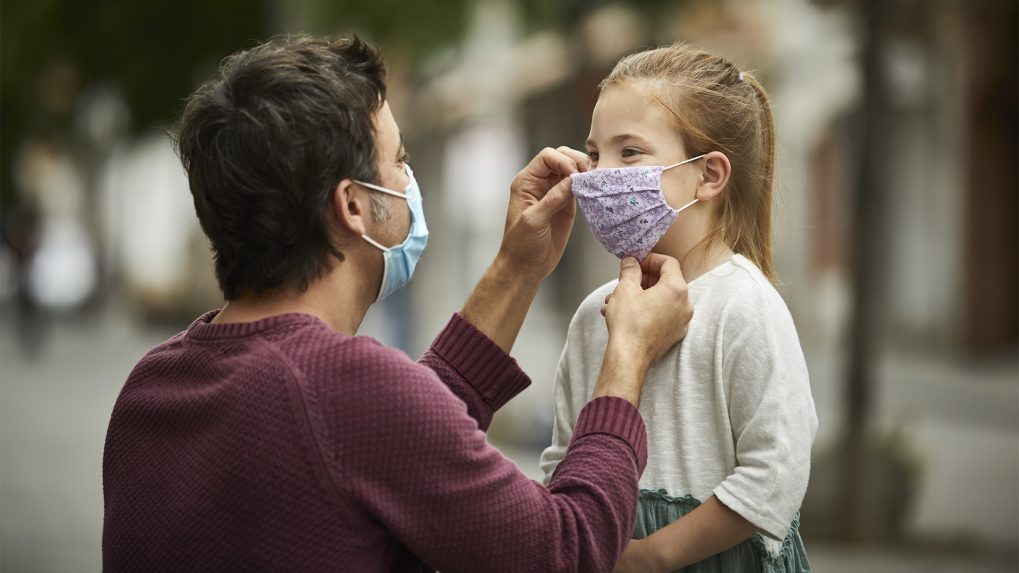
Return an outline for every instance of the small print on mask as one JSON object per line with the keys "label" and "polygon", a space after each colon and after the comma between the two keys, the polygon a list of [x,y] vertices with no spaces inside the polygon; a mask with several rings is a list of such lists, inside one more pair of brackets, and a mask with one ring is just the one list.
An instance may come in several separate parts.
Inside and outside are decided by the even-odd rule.
{"label": "small print on mask", "polygon": [[571,175],[573,192],[583,215],[592,231],[605,249],[621,259],[627,256],[633,256],[640,260],[645,259],[661,238],[668,230],[681,212],[696,203],[696,199],[678,209],[671,207],[665,200],[662,190],[662,176],[664,171],[705,157],[700,155],[669,166],[644,166],[598,169],[588,172]]}

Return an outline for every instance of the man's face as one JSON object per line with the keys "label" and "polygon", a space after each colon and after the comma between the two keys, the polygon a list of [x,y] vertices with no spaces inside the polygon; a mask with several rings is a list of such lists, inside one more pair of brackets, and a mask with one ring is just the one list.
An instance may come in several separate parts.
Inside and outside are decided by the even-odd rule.
{"label": "man's face", "polygon": [[[379,178],[378,185],[403,193],[410,183],[406,168],[407,155],[402,142],[402,135],[386,101],[372,117],[375,128],[376,158],[376,168]],[[410,226],[410,211],[405,201],[387,194],[378,193],[379,197],[386,206],[391,218],[376,225],[373,233],[368,233],[384,245],[393,246],[402,243],[406,237]]]}

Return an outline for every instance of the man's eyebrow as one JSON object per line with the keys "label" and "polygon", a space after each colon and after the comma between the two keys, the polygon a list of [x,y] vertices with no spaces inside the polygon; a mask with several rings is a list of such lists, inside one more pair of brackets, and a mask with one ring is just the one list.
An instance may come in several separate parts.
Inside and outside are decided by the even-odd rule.
{"label": "man's eyebrow", "polygon": [[399,161],[402,159],[405,150],[404,145],[404,138],[402,132],[400,132],[400,139],[399,146],[397,151],[396,160]]}

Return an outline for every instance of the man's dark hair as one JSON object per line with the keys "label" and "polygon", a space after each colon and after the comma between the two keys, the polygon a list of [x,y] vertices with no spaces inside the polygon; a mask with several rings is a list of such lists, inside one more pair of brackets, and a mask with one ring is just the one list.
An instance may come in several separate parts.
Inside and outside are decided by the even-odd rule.
{"label": "man's dark hair", "polygon": [[334,187],[345,178],[376,181],[373,115],[386,98],[385,67],[380,52],[357,38],[330,40],[302,36],[277,38],[226,58],[218,74],[206,82],[190,97],[173,133],[178,153],[186,171],[199,220],[214,249],[216,276],[227,301],[248,290],[256,295],[279,288],[294,287],[304,289],[331,267],[333,256],[343,261],[343,255],[329,239],[328,208]]}

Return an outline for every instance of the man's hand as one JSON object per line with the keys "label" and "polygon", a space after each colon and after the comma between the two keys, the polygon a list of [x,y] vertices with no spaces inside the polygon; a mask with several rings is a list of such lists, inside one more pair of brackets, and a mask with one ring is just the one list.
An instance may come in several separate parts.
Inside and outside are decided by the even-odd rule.
{"label": "man's hand", "polygon": [[647,369],[685,336],[693,313],[693,307],[689,300],[686,282],[676,259],[660,254],[653,253],[641,263],[631,257],[622,259],[619,283],[613,293],[607,297],[602,309],[609,331],[609,339],[594,396],[619,396],[638,406]]}
{"label": "man's hand", "polygon": [[505,265],[520,275],[540,282],[550,274],[559,263],[569,238],[576,212],[569,175],[589,170],[590,160],[585,153],[564,146],[556,149],[545,148],[515,177],[510,187],[510,198],[503,241],[498,255]]}
{"label": "man's hand", "polygon": [[614,342],[630,353],[643,356],[650,364],[656,362],[673,346],[685,337],[693,312],[693,307],[689,300],[686,282],[676,259],[652,252],[643,262],[639,263],[635,258],[627,257],[621,263],[620,281],[613,293],[608,296],[602,310],[608,325],[610,344]]}
{"label": "man's hand", "polygon": [[477,285],[463,308],[463,316],[508,353],[511,349],[532,301],[541,283],[557,265],[565,249],[576,211],[570,187],[569,174],[588,170],[589,162],[586,154],[564,147],[556,149],[546,148],[521,171],[512,182],[504,237],[498,255]]}

